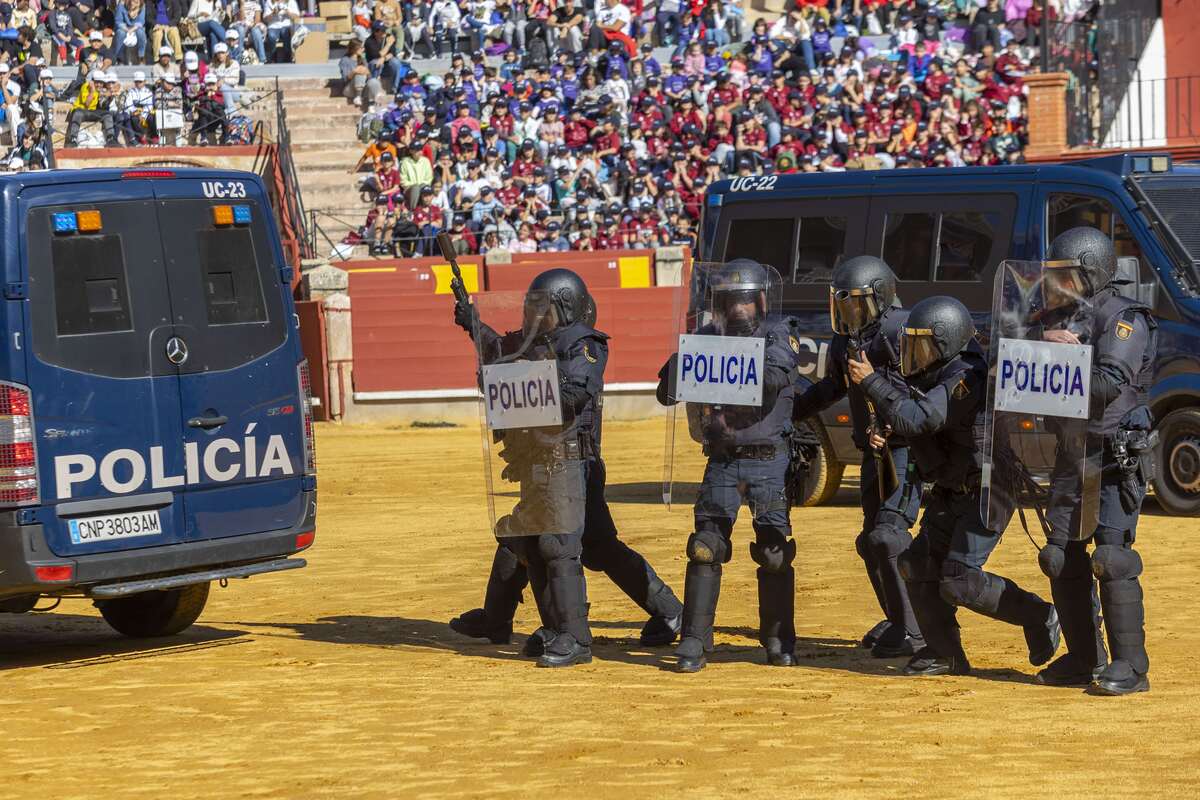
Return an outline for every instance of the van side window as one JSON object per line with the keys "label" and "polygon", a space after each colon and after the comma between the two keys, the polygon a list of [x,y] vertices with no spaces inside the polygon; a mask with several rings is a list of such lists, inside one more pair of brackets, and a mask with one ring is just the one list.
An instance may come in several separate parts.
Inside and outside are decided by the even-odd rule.
{"label": "van side window", "polygon": [[120,235],[96,235],[54,239],[51,246],[54,281],[54,301],[58,336],[68,336],[132,331],[133,327],[122,243]]}
{"label": "van side window", "polygon": [[760,218],[744,218],[731,221],[723,260],[728,261],[738,258],[748,258],[773,267],[784,277],[791,273],[792,266],[791,253],[795,223],[793,218],[764,219]]}
{"label": "van side window", "polygon": [[935,267],[934,281],[978,281],[987,268],[1000,230],[1006,221],[1001,214],[993,212],[956,212],[942,214],[937,263]]}
{"label": "van side window", "polygon": [[1137,242],[1123,219],[1106,200],[1079,194],[1059,193],[1050,195],[1047,203],[1046,248],[1061,233],[1074,227],[1084,226],[1098,228],[1113,240],[1118,257],[1136,256],[1144,269],[1148,265]]}
{"label": "van side window", "polygon": [[833,270],[840,255],[845,252],[845,244],[848,221],[846,217],[803,217],[799,219],[800,228],[796,267],[793,276],[793,283],[827,282],[831,279]]}
{"label": "van side window", "polygon": [[901,281],[927,281],[931,279],[930,267],[935,241],[937,218],[933,213],[887,213],[883,249],[883,258]]}
{"label": "van side window", "polygon": [[249,229],[219,229],[197,232],[203,276],[207,318],[210,325],[240,324],[266,321],[266,312],[252,238]]}

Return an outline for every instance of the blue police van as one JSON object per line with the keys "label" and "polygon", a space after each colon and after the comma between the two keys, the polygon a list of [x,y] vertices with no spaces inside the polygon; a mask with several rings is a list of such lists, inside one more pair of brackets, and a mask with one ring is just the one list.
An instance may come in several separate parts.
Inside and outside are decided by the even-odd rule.
{"label": "blue police van", "polygon": [[[897,273],[900,298],[907,307],[931,295],[948,294],[962,299],[975,314],[981,331],[987,330],[995,270],[1004,259],[1040,259],[1056,234],[1078,225],[1095,226],[1110,235],[1118,251],[1121,276],[1129,282],[1120,290],[1150,304],[1159,322],[1158,359],[1151,403],[1160,437],[1154,493],[1164,509],[1173,514],[1200,514],[1200,167],[1174,163],[1169,154],[1123,154],[1065,164],[752,176],[718,182],[708,189],[701,222],[700,258],[710,260],[750,257],[774,266],[783,278],[784,310],[801,318],[807,332],[801,343],[808,356],[800,371],[809,380],[823,376],[829,337],[828,284],[839,257],[866,254],[881,256]],[[836,493],[844,467],[862,459],[850,439],[848,407],[844,404],[821,415],[814,425],[822,446],[821,464],[810,477],[809,505],[824,502]],[[1054,455],[1039,418],[1021,421],[1030,466],[1048,466]]]}
{"label": "blue police van", "polygon": [[315,473],[309,377],[302,353],[287,268],[265,186],[254,173],[189,169],[93,169],[26,173],[2,178],[4,300],[0,324],[6,345],[0,348],[0,611],[31,611],[41,596],[90,597],[110,626],[129,636],[176,634],[197,620],[213,582],[302,567],[305,561],[289,557],[311,546],[315,536]]}

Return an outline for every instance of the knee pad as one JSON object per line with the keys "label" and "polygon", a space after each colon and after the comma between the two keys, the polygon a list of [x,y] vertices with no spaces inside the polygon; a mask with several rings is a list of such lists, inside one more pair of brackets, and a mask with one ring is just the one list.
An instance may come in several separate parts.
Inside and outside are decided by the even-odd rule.
{"label": "knee pad", "polygon": [[891,525],[882,525],[876,527],[867,533],[867,546],[876,553],[890,559],[903,553],[911,546],[912,537],[907,530],[901,530]]}
{"label": "knee pad", "polygon": [[537,549],[542,558],[549,562],[576,557],[580,554],[576,548],[571,547],[570,537],[552,534],[543,534],[537,538]]}
{"label": "knee pad", "polygon": [[506,580],[516,573],[522,562],[517,553],[508,542],[502,541],[497,548],[494,558],[493,570],[500,577]]}
{"label": "knee pad", "polygon": [[1050,542],[1039,551],[1039,565],[1045,575],[1053,580],[1073,580],[1090,579],[1091,569],[1085,542],[1077,542],[1058,543]]}
{"label": "knee pad", "polygon": [[1136,578],[1141,574],[1143,566],[1140,556],[1135,550],[1118,545],[1102,545],[1095,548],[1091,558],[1091,564],[1094,575],[1101,581],[1107,581],[1128,580]]}
{"label": "knee pad", "polygon": [[937,582],[941,576],[941,568],[937,561],[925,554],[915,553],[911,548],[898,556],[897,565],[902,578],[907,582],[913,583],[926,582]]}
{"label": "knee pad", "polygon": [[944,561],[939,586],[941,597],[947,602],[958,606],[971,607],[980,605],[988,588],[987,576],[982,570],[954,561]]}
{"label": "knee pad", "polygon": [[1052,579],[1061,578],[1066,562],[1066,554],[1064,548],[1053,543],[1049,543],[1039,550],[1038,560],[1039,566],[1045,575]]}
{"label": "knee pad", "polygon": [[871,531],[863,531],[855,538],[855,548],[857,553],[864,561],[868,559],[869,555],[869,547],[868,538]]}
{"label": "knee pad", "polygon": [[707,530],[703,530],[693,533],[689,538],[686,550],[689,560],[694,563],[709,564],[721,564],[729,560],[728,544],[724,536],[715,531]]}
{"label": "knee pad", "polygon": [[794,539],[788,539],[784,542],[756,543],[750,543],[749,547],[752,560],[768,572],[782,572],[791,565],[794,560],[796,552],[796,543]]}

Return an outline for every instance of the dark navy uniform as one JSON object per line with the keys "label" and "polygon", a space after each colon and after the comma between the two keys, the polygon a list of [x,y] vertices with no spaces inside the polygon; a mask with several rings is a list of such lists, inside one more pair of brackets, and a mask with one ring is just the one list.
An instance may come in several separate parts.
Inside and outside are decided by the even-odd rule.
{"label": "dark navy uniform", "polygon": [[[560,435],[563,441],[577,443],[585,481],[585,494],[580,563],[589,569],[603,572],[636,603],[660,623],[677,619],[683,605],[642,556],[620,540],[605,498],[606,471],[600,450],[601,417],[600,400],[608,354],[607,336],[580,322],[555,332],[552,341],[559,367],[564,409],[569,409],[570,422]],[[522,539],[504,538],[498,543],[485,595],[483,610],[490,628],[507,636],[524,588],[532,582],[534,596],[545,630],[556,630],[546,582],[539,570],[527,571],[526,564],[530,555]],[[480,329],[487,338],[484,345],[498,353],[516,351],[524,337],[520,330],[501,337],[485,328]],[[511,455],[514,464],[520,464],[521,445],[515,443]],[[674,633],[664,628],[670,639],[646,643],[663,644],[674,638]],[[507,455],[510,434],[505,433]]]}
{"label": "dark navy uniform", "polygon": [[[1153,423],[1146,400],[1156,354],[1156,324],[1147,305],[1118,296],[1110,288],[1098,294],[1082,330],[1072,327],[1083,344],[1093,344],[1093,365],[1090,386],[1092,417],[1088,427],[1089,452],[1102,452],[1098,527],[1078,541],[1069,535],[1081,525],[1077,475],[1073,465],[1057,464],[1053,475],[1047,521],[1052,530],[1038,560],[1050,581],[1068,649],[1069,663],[1052,665],[1047,682],[1066,681],[1070,674],[1099,676],[1106,660],[1093,598],[1093,575],[1099,579],[1099,598],[1114,664],[1105,672],[1121,673],[1113,677],[1129,681],[1128,669],[1144,677],[1150,667],[1145,647],[1143,597],[1138,578],[1142,570],[1141,558],[1133,548],[1137,523],[1152,463],[1148,447],[1138,448],[1137,442],[1146,442]],[[1089,560],[1088,540],[1096,545]]]}
{"label": "dark navy uniform", "polygon": [[[956,620],[957,605],[1024,628],[1034,665],[1050,660],[1057,644],[1057,629],[1052,606],[1008,579],[982,570],[1001,534],[988,528],[981,517],[980,501],[987,362],[974,341],[965,350],[913,382],[912,392],[904,392],[879,373],[867,376],[860,386],[875,404],[880,417],[909,442],[911,459],[929,488],[918,535],[898,562],[927,648],[910,662],[910,670],[923,659],[946,658],[950,671],[962,674],[969,671]],[[1046,653],[1048,628],[1055,632]],[[997,528],[1002,532],[1012,509]]]}
{"label": "dark navy uniform", "polygon": [[[909,529],[917,520],[922,490],[915,466],[910,464],[909,450],[905,437],[894,433],[887,439],[900,484],[891,495],[881,502],[878,487],[877,463],[870,450],[868,430],[870,415],[866,396],[861,387],[851,382],[846,373],[847,354],[851,346],[850,336],[838,334],[833,337],[828,354],[826,376],[799,392],[794,404],[793,419],[798,422],[827,408],[848,395],[850,404],[854,443],[863,453],[861,477],[861,500],[864,517],[862,528],[855,541],[856,549],[863,561],[881,609],[898,635],[887,635],[888,644],[903,642],[905,636],[911,637],[913,646],[919,648],[923,643],[897,564],[897,557],[910,546],[912,539]],[[908,313],[901,308],[887,308],[878,321],[861,332],[860,345],[878,375],[900,390],[907,386],[899,372],[898,335]]]}
{"label": "dark navy uniform", "polygon": [[[786,487],[795,375],[799,360],[796,320],[772,315],[759,324],[753,335],[765,338],[762,408],[688,405],[689,419],[694,438],[703,443],[708,460],[694,510],[695,530],[687,542],[688,567],[685,587],[681,654],[690,645],[709,653],[713,646],[713,626],[723,564],[732,559],[732,530],[743,502],[750,504],[756,538],[749,550],[758,567],[760,640],[771,656],[792,659],[795,643],[793,562],[797,546],[792,538]],[[674,356],[659,373],[658,399],[663,404],[673,404]],[[716,335],[716,329],[705,327],[695,333]],[[702,652],[689,655],[703,664]]]}

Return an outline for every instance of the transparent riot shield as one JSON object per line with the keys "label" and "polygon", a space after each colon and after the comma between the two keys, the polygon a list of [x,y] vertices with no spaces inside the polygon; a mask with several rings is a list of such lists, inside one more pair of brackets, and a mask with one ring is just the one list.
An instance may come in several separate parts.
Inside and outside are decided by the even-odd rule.
{"label": "transparent riot shield", "polygon": [[1098,523],[1103,439],[1088,432],[1092,410],[1089,398],[1092,358],[1090,305],[1082,286],[1061,269],[1065,263],[1010,261],[1001,263],[995,280],[988,350],[989,373],[981,505],[982,518],[991,530],[1003,531],[1015,512],[1025,522],[1026,512],[1037,516],[1053,535],[1071,539],[1091,537]]}
{"label": "transparent riot shield", "polygon": [[[694,262],[688,287],[677,294],[671,330],[670,352],[674,353],[667,367],[667,423],[664,462],[663,499],[668,508],[687,506],[715,493],[718,501],[727,505],[735,502],[739,487],[732,469],[709,479],[710,491],[700,492],[710,461],[723,464],[745,459],[770,460],[781,446],[771,432],[775,399],[764,385],[768,334],[781,308],[781,280],[773,267],[738,261],[727,264]],[[752,506],[763,501],[760,492],[746,492],[745,501]]]}
{"label": "transparent riot shield", "polygon": [[475,296],[476,317],[472,338],[476,344],[485,481],[492,531],[496,537],[582,533],[585,503],[584,454],[569,409],[565,414],[561,396],[560,370],[565,366],[556,359],[554,342],[560,314],[551,296],[513,292]]}

